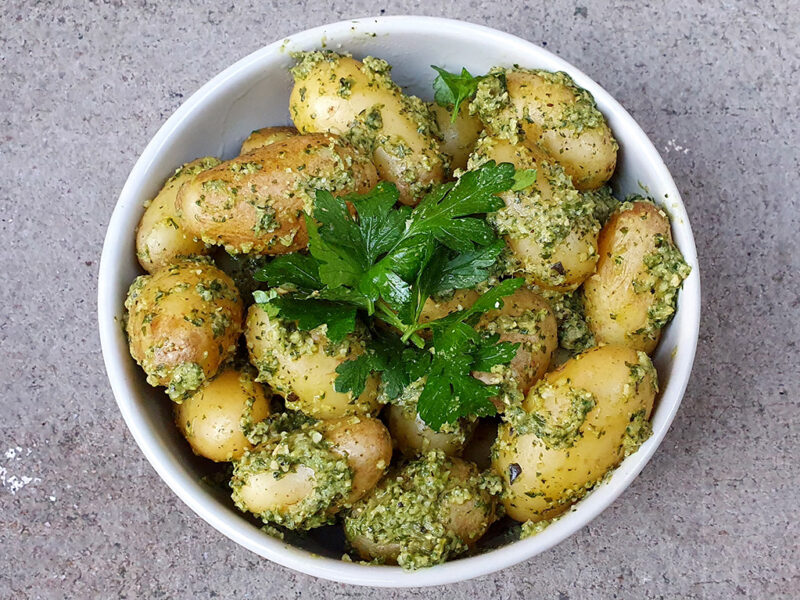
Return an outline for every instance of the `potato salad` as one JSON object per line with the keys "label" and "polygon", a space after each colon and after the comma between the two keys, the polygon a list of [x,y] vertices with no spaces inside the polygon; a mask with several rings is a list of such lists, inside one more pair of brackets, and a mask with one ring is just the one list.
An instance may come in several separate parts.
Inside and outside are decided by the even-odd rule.
{"label": "potato salad", "polygon": [[591,95],[565,73],[501,65],[480,76],[435,67],[431,102],[406,94],[385,60],[323,50],[295,53],[289,111],[293,125],[266,123],[244,140],[236,157],[200,157],[179,167],[145,208],[136,233],[136,254],[144,273],[132,281],[125,305],[129,351],[152,385],[165,391],[161,401],[173,405],[175,426],[193,452],[216,466],[234,506],[272,535],[310,535],[315,528],[335,526],[345,540],[343,559],[418,569],[481,550],[481,539],[491,528],[511,539],[539,532],[598,485],[651,435],[650,416],[658,396],[658,375],[650,358],[677,308],[680,287],[690,270],[673,241],[668,214],[646,195],[617,198],[610,188],[619,150],[612,131]]}

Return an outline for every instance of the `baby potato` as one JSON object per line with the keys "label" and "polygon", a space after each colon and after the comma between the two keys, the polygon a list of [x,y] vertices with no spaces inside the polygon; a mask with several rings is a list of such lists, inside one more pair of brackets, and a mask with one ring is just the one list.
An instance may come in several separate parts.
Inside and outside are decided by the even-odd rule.
{"label": "baby potato", "polygon": [[480,296],[475,290],[456,290],[451,296],[437,299],[430,297],[424,303],[419,319],[420,323],[427,323],[444,317],[453,312],[470,308]]}
{"label": "baby potato", "polygon": [[361,498],[379,482],[392,460],[392,441],[389,431],[380,419],[363,416],[350,416],[321,422],[325,438],[331,443],[333,451],[345,457],[352,471],[352,490],[343,502],[343,506],[350,506]]}
{"label": "baby potato", "polygon": [[635,451],[651,434],[649,419],[657,389],[657,375],[647,354],[620,346],[609,345],[592,349],[568,361],[530,390],[519,412],[507,416],[498,433],[493,462],[495,470],[503,478],[505,489],[503,501],[508,515],[519,521],[539,521],[557,516],[582,497],[627,455]]}
{"label": "baby potato", "polygon": [[314,189],[324,189],[336,195],[369,191],[378,181],[373,164],[358,154],[352,146],[333,136],[324,133],[291,137],[259,148],[201,173],[183,185],[178,194],[177,205],[182,213],[187,230],[209,244],[223,245],[228,253],[281,254],[293,252],[306,247],[308,240],[303,213],[312,211]]}
{"label": "baby potato", "polygon": [[419,458],[395,469],[385,478],[345,516],[344,527],[347,540],[362,559],[400,565],[404,568],[411,569],[442,563],[450,557],[464,552],[482,536],[494,519],[495,494],[499,492],[498,482],[492,477],[483,476],[474,465],[465,461],[447,456],[442,451],[431,451]]}
{"label": "baby potato", "polygon": [[609,180],[615,169],[618,146],[606,121],[589,92],[577,86],[567,73],[515,68],[495,71],[492,76],[480,83],[473,105],[489,131],[515,141],[520,132],[528,143],[540,145],[565,171],[577,189],[582,191],[596,189]]}
{"label": "baby potato", "polygon": [[240,155],[248,153],[258,148],[264,147],[276,142],[282,141],[300,134],[294,127],[288,126],[272,126],[255,130],[246,138],[241,147],[240,151]]}
{"label": "baby potato", "polygon": [[198,238],[187,232],[181,215],[176,206],[176,197],[181,186],[200,172],[218,165],[221,161],[212,157],[204,157],[185,164],[170,177],[157,195],[149,202],[136,230],[136,252],[140,265],[147,271],[151,273],[170,264],[179,258],[203,255],[207,253],[206,245]]}
{"label": "baby potato", "polygon": [[456,456],[460,455],[469,437],[473,424],[465,421],[460,421],[455,425],[443,424],[439,431],[432,430],[420,417],[415,409],[393,404],[388,407],[387,412],[388,427],[392,438],[401,452],[405,455],[411,457],[433,450],[439,450],[450,456]]}
{"label": "baby potato", "polygon": [[167,393],[175,402],[180,402],[216,374],[222,364],[235,354],[237,337],[241,332],[243,309],[239,294],[232,280],[206,258],[181,260],[152,274],[138,277],[131,285],[125,304],[128,313],[127,330],[131,355],[146,372],[148,383],[154,386],[167,386]]}
{"label": "baby potato", "polygon": [[436,120],[442,139],[440,147],[441,152],[450,158],[449,166],[451,170],[460,169],[466,169],[469,156],[472,151],[479,136],[483,129],[483,125],[479,118],[469,114],[468,104],[462,104],[454,122],[452,118],[452,110],[432,102],[430,108]]}
{"label": "baby potato", "polygon": [[623,204],[620,210],[614,213],[601,231],[598,244],[600,254],[596,272],[584,284],[585,313],[588,324],[598,342],[623,345],[650,354],[656,348],[662,328],[671,318],[675,311],[678,291],[690,270],[672,241],[670,223],[663,211],[647,200]]}
{"label": "baby potato", "polygon": [[343,136],[374,162],[381,179],[395,184],[400,192],[400,202],[414,206],[434,184],[444,180],[446,162],[439,149],[439,139],[435,121],[427,107],[419,98],[405,95],[389,76],[391,68],[384,60],[368,57],[361,61],[329,51],[316,51],[297,54],[298,63],[292,70],[295,82],[290,99],[290,112],[295,125],[301,133],[330,132]]}
{"label": "baby potato", "polygon": [[[545,374],[558,344],[557,322],[548,302],[538,294],[526,288],[519,288],[515,293],[503,299],[504,303],[502,309],[486,312],[477,324],[477,328],[500,336],[500,341],[520,344],[515,356],[509,364],[510,369],[519,390],[522,394],[526,394],[532,385]],[[495,373],[481,373],[474,376],[488,384],[500,383]],[[502,410],[503,406],[498,406],[498,410]]]}
{"label": "baby potato", "polygon": [[196,454],[217,462],[237,460],[248,450],[252,449],[252,445],[245,436],[245,431],[270,415],[270,397],[262,385],[254,381],[253,374],[249,368],[241,370],[230,368],[217,375],[175,408],[175,422]]}
{"label": "baby potato", "polygon": [[518,169],[536,169],[536,181],[527,189],[500,194],[507,206],[488,218],[496,230],[504,236],[511,255],[509,263],[510,270],[524,276],[528,282],[547,289],[567,291],[577,287],[594,272],[597,255],[597,239],[599,224],[594,216],[594,199],[578,192],[560,167],[552,162],[541,149],[515,144],[501,138],[484,136],[479,141],[470,159],[470,168],[475,168],[490,160],[512,163]]}
{"label": "baby potato", "polygon": [[246,322],[245,333],[251,363],[259,369],[259,380],[267,383],[279,394],[286,397],[286,407],[319,419],[332,419],[352,415],[375,414],[381,407],[378,397],[378,378],[374,375],[368,378],[365,389],[358,398],[353,398],[351,392],[343,393],[335,391],[334,384],[337,377],[336,368],[345,361],[355,358],[364,352],[364,342],[354,333],[339,344],[332,344],[326,336],[324,326],[308,332],[297,330],[295,324],[278,318],[270,318],[260,305],[250,306]]}
{"label": "baby potato", "polygon": [[275,523],[291,529],[308,529],[329,523],[336,513],[359,499],[377,484],[391,460],[391,440],[385,427],[379,420],[367,417],[352,417],[326,422],[301,417],[297,415],[284,414],[256,429],[249,437],[259,445],[235,462],[231,485],[235,504],[242,510],[254,513],[266,523]]}

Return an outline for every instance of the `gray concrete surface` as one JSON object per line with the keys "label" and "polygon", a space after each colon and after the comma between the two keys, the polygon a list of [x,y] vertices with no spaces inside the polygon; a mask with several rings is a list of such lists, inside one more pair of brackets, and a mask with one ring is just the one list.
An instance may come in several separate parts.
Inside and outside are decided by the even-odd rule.
{"label": "gray concrete surface", "polygon": [[[588,600],[603,598],[799,598],[800,375],[796,353],[800,330],[799,174],[800,23],[798,2],[560,2],[444,2],[352,2],[176,1],[43,2],[0,0],[0,407],[0,598],[530,598]],[[96,273],[106,223],[125,178],[147,141],[182,100],[233,60],[293,31],[348,17],[406,13],[441,15],[487,24],[546,46],[589,73],[630,110],[662,152],[684,196],[697,238],[704,288],[704,317],[694,374],[683,405],[662,448],[629,490],[594,523],[555,549],[504,572],[441,590],[377,591],[324,582],[280,568],[236,546],[192,514],[160,481],[130,437],[115,406],[102,364],[95,318]]]}

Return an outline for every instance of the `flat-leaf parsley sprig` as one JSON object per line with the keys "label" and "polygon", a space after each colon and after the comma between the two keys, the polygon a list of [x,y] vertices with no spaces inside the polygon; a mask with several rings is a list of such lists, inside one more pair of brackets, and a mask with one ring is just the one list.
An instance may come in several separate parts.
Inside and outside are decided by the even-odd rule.
{"label": "flat-leaf parsley sprig", "polygon": [[[512,164],[490,162],[464,174],[456,182],[437,185],[414,209],[397,205],[399,195],[394,184],[382,183],[366,194],[338,198],[325,191],[317,190],[313,214],[305,216],[309,239],[309,253],[278,256],[256,273],[256,278],[274,289],[255,293],[255,299],[270,315],[296,321],[298,329],[310,330],[326,323],[328,339],[336,343],[355,331],[357,312],[382,320],[400,334],[375,330],[366,353],[339,366],[336,390],[359,396],[370,373],[381,373],[386,394],[395,399],[412,380],[427,377],[417,408],[423,419],[436,429],[463,416],[491,414],[495,411],[489,399],[498,393],[496,386],[488,386],[471,376],[471,372],[510,362],[517,346],[498,342],[497,337],[481,334],[472,327],[481,313],[502,306],[502,298],[520,287],[522,279],[509,279],[490,289],[473,307],[427,323],[420,323],[421,310],[427,298],[450,290],[471,288],[487,279],[504,246],[483,216],[504,206],[497,194],[531,184],[536,172],[515,170]],[[418,333],[424,328],[433,332],[428,343]]]}

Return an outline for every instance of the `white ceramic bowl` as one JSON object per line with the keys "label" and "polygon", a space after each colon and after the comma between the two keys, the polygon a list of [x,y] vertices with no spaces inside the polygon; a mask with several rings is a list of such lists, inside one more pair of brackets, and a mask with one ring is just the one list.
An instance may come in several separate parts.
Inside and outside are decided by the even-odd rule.
{"label": "white ceramic bowl", "polygon": [[[197,91],[172,116],[150,142],[135,165],[121,193],[107,231],[99,272],[98,315],[103,354],[113,392],[127,425],[150,463],[174,492],[203,519],[237,543],[277,563],[314,576],[361,585],[406,587],[452,583],[493,572],[531,557],[559,543],[593,519],[623,492],[655,452],[675,415],[690,376],[698,334],[700,310],[700,288],[696,251],[687,215],[672,178],[652,143],[624,108],[585,74],[548,52],[520,38],[480,26],[457,21],[424,17],[385,17],[336,23],[306,31],[269,45],[234,64]],[[130,283],[140,272],[134,253],[134,229],[143,211],[143,203],[157,192],[167,176],[180,164],[205,155],[233,158],[246,134],[259,127],[289,123],[288,100],[292,83],[287,69],[292,63],[289,52],[322,47],[349,51],[357,57],[372,55],[387,59],[393,66],[393,78],[412,93],[431,99],[432,63],[454,71],[464,66],[477,75],[493,66],[519,64],[528,67],[565,71],[593,94],[622,148],[613,184],[618,196],[639,191],[641,184],[671,214],[674,239],[693,270],[683,287],[676,317],[665,331],[655,358],[662,388],[652,420],[654,432],[651,438],[619,467],[610,479],[592,492],[569,513],[536,536],[493,549],[485,553],[410,573],[392,566],[368,566],[341,561],[326,544],[330,529],[303,543],[305,550],[270,537],[234,508],[226,494],[203,483],[205,463],[193,455],[172,422],[170,404],[163,392],[147,386],[142,373],[130,356],[121,325],[125,295]]]}

